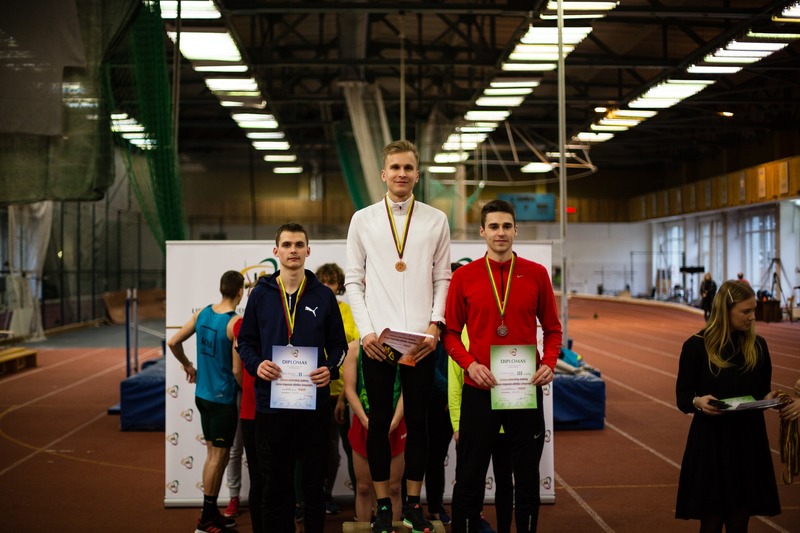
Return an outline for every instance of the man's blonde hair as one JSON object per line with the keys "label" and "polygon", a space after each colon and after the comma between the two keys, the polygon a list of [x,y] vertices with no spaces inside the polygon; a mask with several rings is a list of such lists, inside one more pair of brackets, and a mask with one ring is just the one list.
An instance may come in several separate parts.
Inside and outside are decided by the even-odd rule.
{"label": "man's blonde hair", "polygon": [[392,142],[386,145],[383,150],[383,166],[385,167],[388,156],[398,153],[404,153],[409,152],[413,154],[417,169],[419,169],[419,155],[417,147],[412,142],[405,140],[401,140]]}

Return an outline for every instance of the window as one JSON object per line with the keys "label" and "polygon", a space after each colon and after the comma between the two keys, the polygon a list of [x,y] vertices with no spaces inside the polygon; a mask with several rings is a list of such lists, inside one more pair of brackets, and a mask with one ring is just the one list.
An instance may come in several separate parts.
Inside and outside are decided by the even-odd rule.
{"label": "window", "polygon": [[771,290],[771,282],[769,275],[773,259],[777,256],[776,237],[776,215],[774,209],[747,213],[743,218],[743,234],[744,240],[742,264],[744,269],[745,279],[748,279],[755,290]]}

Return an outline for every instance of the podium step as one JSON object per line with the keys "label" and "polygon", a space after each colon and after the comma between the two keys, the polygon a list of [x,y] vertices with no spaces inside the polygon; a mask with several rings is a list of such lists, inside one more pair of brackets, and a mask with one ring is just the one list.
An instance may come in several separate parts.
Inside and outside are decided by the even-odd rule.
{"label": "podium step", "polygon": [[[360,522],[350,521],[343,523],[343,533],[371,533],[370,522]],[[393,526],[396,533],[411,533],[411,528],[404,525],[402,521],[394,521]],[[447,533],[441,521],[435,520],[431,521],[434,526],[435,533]]]}

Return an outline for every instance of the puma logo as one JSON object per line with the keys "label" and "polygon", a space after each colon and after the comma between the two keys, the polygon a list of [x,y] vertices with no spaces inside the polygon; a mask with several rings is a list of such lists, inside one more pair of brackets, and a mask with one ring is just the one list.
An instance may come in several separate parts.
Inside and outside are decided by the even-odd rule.
{"label": "puma logo", "polygon": [[306,306],[305,309],[306,310],[310,312],[316,317],[316,312],[318,308],[319,307],[315,307],[314,309],[309,308],[311,307]]}

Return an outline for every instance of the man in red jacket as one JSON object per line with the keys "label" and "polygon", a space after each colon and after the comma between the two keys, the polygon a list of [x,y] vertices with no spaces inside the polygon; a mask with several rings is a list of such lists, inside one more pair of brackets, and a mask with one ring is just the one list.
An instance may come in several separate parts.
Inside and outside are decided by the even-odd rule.
{"label": "man in red jacket", "polygon": [[[460,432],[457,454],[456,481],[453,498],[453,533],[473,533],[479,530],[486,474],[492,449],[492,442],[502,425],[509,442],[515,483],[515,518],[517,532],[536,531],[539,511],[539,465],[544,443],[544,423],[541,387],[551,382],[562,341],[562,332],[553,291],[547,271],[542,265],[516,256],[511,247],[517,232],[513,205],[496,199],[482,208],[480,234],[487,242],[486,256],[458,269],[453,275],[447,298],[444,343],[448,354],[465,370],[462,396]],[[491,367],[490,356],[493,346],[529,347],[537,342],[537,319],[541,323],[543,334],[543,355],[535,351],[535,370],[530,378],[528,394],[536,397],[536,408],[492,409],[491,389],[498,384],[495,375],[500,369]],[[461,339],[462,329],[466,326],[469,333],[470,348],[466,349]]]}

